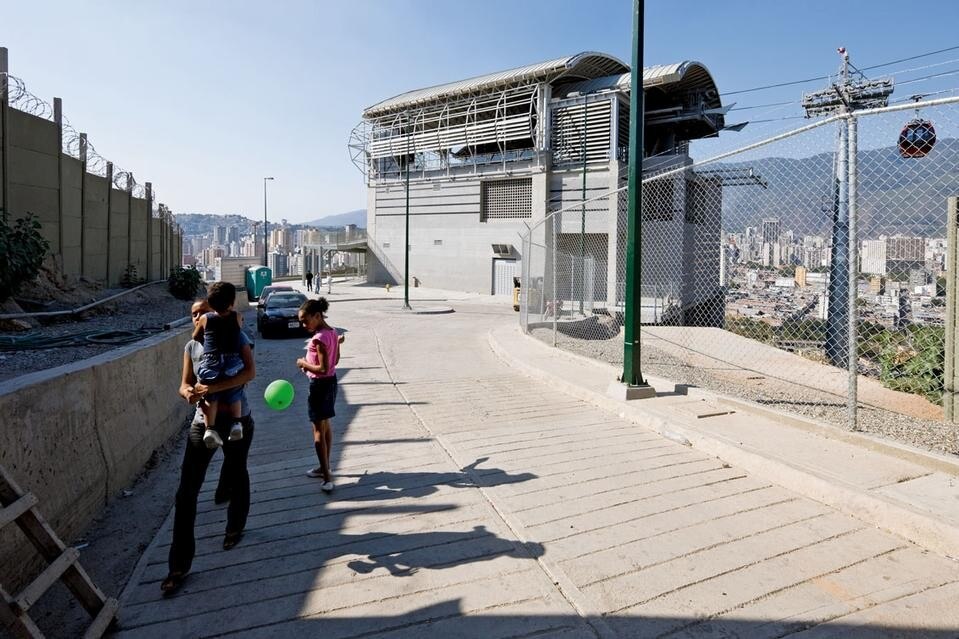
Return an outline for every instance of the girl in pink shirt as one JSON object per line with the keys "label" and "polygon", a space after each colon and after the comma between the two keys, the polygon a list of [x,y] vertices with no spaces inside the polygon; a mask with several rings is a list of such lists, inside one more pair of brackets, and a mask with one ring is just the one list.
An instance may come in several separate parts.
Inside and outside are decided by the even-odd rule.
{"label": "girl in pink shirt", "polygon": [[330,457],[332,442],[332,431],[330,419],[336,415],[334,409],[337,392],[337,382],[335,367],[339,360],[339,349],[340,339],[336,331],[326,323],[325,318],[330,303],[323,297],[307,300],[300,308],[298,314],[299,321],[312,335],[307,342],[307,357],[297,359],[296,364],[310,379],[308,406],[309,418],[313,428],[314,444],[319,466],[308,471],[306,476],[323,479],[321,490],[328,492],[333,491]]}

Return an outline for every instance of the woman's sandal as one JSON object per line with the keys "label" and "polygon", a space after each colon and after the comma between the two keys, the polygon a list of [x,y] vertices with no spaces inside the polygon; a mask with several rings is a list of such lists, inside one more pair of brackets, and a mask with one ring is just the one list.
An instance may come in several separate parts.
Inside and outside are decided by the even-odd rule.
{"label": "woman's sandal", "polygon": [[160,587],[164,596],[170,596],[179,590],[183,584],[186,578],[188,573],[176,572],[170,572],[162,582]]}
{"label": "woman's sandal", "polygon": [[229,550],[236,546],[242,538],[242,532],[230,532],[225,535],[223,543],[223,550]]}

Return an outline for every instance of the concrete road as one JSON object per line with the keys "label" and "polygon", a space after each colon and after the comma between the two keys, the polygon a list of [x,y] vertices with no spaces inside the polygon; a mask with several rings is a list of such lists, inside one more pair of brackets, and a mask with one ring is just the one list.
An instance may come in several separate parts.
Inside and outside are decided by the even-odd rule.
{"label": "concrete road", "polygon": [[[450,304],[457,312],[446,315],[409,315],[379,289],[342,287],[331,296],[330,323],[348,329],[341,362],[334,449],[336,490],[327,496],[304,473],[315,464],[305,406],[306,383],[294,367],[303,339],[257,341],[258,378],[250,389],[257,426],[250,461],[254,495],[249,523],[243,542],[231,551],[220,550],[226,507],[213,505],[213,467],[199,505],[197,558],[186,586],[172,599],[159,596],[170,538],[169,521],[147,551],[125,594],[118,636],[127,637],[503,637],[959,637],[959,567],[953,561],[656,434],[514,372],[488,349],[488,328],[517,320],[510,307],[475,296],[446,297],[434,293],[425,304]],[[293,380],[299,394],[286,412],[269,412],[261,399],[264,386],[277,377]]]}

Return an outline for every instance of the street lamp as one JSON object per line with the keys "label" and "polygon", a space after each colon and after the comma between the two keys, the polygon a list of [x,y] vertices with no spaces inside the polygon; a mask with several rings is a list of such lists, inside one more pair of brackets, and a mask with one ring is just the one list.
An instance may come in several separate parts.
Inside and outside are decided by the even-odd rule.
{"label": "street lamp", "polygon": [[264,202],[264,248],[263,265],[268,266],[268,231],[267,208],[267,190],[266,185],[267,181],[273,181],[274,177],[264,177],[263,180]]}

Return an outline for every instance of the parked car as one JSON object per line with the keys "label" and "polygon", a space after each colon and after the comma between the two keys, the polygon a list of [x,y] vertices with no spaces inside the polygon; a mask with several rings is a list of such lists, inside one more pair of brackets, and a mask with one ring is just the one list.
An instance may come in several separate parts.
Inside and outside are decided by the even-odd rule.
{"label": "parked car", "polygon": [[293,287],[285,285],[268,285],[262,288],[259,298],[259,306],[263,306],[271,294],[277,291],[293,292],[294,291]]}
{"label": "parked car", "polygon": [[257,312],[257,328],[261,336],[265,338],[269,336],[284,334],[285,335],[291,334],[302,335],[306,333],[305,329],[301,326],[298,317],[298,311],[300,307],[308,298],[302,293],[290,291],[275,291],[269,297],[265,304],[260,305]]}

